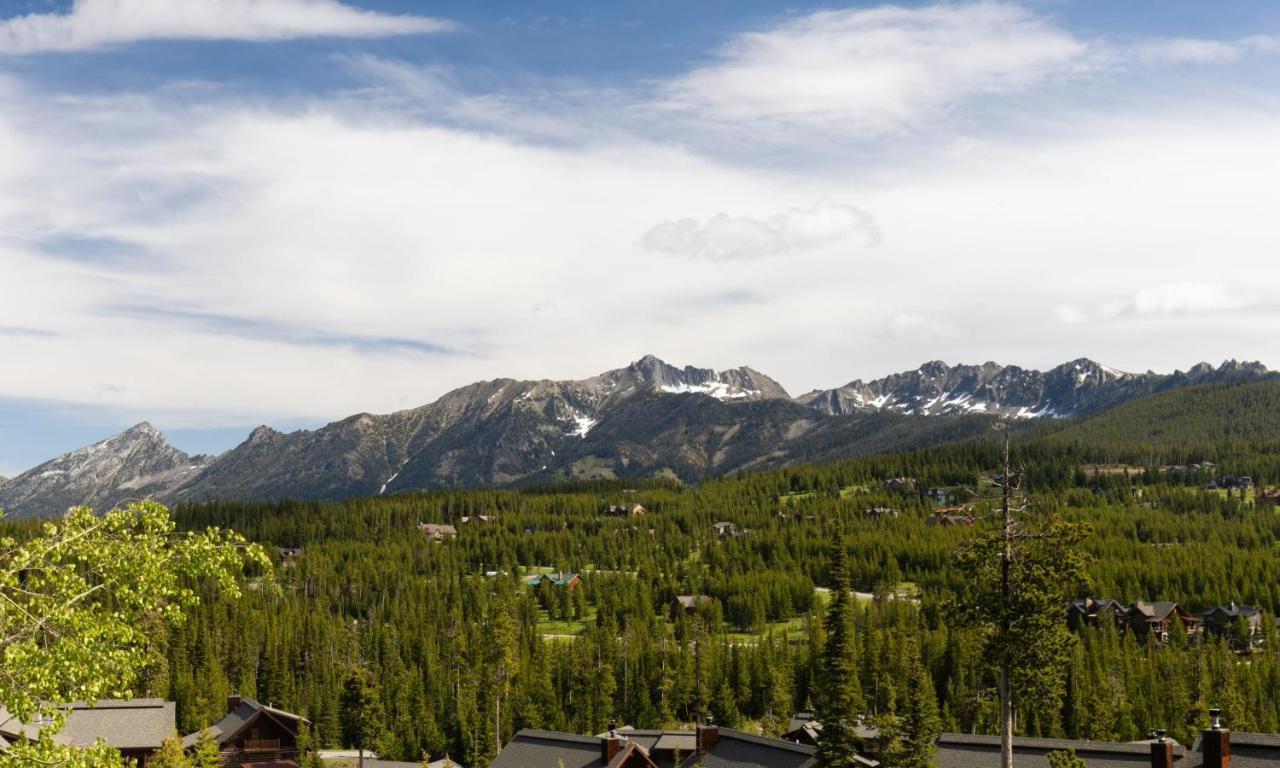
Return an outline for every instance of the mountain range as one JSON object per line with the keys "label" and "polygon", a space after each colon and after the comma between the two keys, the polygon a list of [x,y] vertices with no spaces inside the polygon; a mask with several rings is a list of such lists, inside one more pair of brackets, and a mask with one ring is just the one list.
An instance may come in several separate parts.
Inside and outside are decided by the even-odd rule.
{"label": "mountain range", "polygon": [[1064,419],[1092,414],[1154,394],[1194,385],[1275,378],[1262,364],[1229,361],[1217,367],[1203,363],[1173,374],[1125,373],[1082,358],[1044,372],[993,363],[952,366],[934,360],[908,372],[791,397],[777,381],[747,366],[723,371],[671,365],[649,355],[629,365],[580,381],[498,379],[460,387],[427,405],[386,415],[356,414],[314,430],[282,433],[262,425],[241,444],[218,456],[190,456],[172,446],[148,423],[53,459],[0,484],[0,508],[15,518],[55,515],[79,503],[103,510],[131,498],[155,498],[167,503],[210,500],[327,499],[441,488],[521,485],[573,479],[664,476],[690,481],[752,469],[955,441],[985,434],[996,418]]}

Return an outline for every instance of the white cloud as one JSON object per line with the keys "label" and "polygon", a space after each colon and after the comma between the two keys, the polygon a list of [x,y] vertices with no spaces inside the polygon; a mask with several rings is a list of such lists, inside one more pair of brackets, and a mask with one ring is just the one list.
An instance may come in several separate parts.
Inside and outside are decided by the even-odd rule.
{"label": "white cloud", "polygon": [[1062,305],[1055,308],[1054,314],[1062,322],[1072,324],[1129,317],[1163,318],[1212,314],[1248,309],[1260,304],[1259,297],[1232,283],[1209,281],[1180,281],[1163,283],[1139,289],[1127,298],[1104,300],[1091,309],[1072,305]]}
{"label": "white cloud", "polygon": [[804,251],[831,245],[846,244],[861,248],[877,246],[881,240],[881,234],[872,216],[861,209],[824,198],[807,209],[793,208],[762,220],[719,213],[702,223],[690,218],[665,222],[650,229],[642,236],[640,243],[646,250],[694,259],[706,259],[712,261],[737,261]]}
{"label": "white cloud", "polygon": [[842,133],[874,135],[917,129],[943,112],[976,97],[1018,91],[1088,67],[1088,45],[1037,15],[1010,3],[983,2],[907,8],[892,6],[813,13],[767,31],[742,34],[720,51],[718,60],[677,80],[664,90],[666,107],[758,131],[761,125],[815,127]]}
{"label": "white cloud", "polygon": [[150,39],[228,39],[262,41],[307,37],[373,37],[440,32],[453,28],[449,22],[421,16],[393,15],[363,10],[331,0],[76,0],[68,13],[29,14],[0,21],[0,54],[20,55],[39,52],[83,50]]}
{"label": "white cloud", "polygon": [[[650,351],[702,366],[754,365],[797,391],[882,375],[933,358],[1049,366],[1085,351],[1129,369],[1185,367],[1194,358],[1259,357],[1280,331],[1280,316],[1257,304],[1240,324],[1242,301],[1276,293],[1273,181],[1280,176],[1280,117],[1265,99],[1181,99],[1173,106],[1135,90],[1133,99],[1036,104],[1038,120],[1017,127],[969,125],[963,134],[918,135],[871,167],[804,140],[784,159],[718,154],[681,120],[645,139],[618,127],[652,106],[640,97],[603,132],[593,129],[601,116],[520,99],[476,98],[457,82],[410,77],[399,92],[445,103],[448,120],[363,91],[280,105],[223,92],[197,99],[165,93],[91,96],[49,92],[0,79],[0,285],[7,287],[0,326],[34,331],[0,334],[1,395],[103,405],[176,426],[236,424],[412,408],[470,381],[499,377],[586,377]],[[950,109],[950,96],[937,94],[938,57],[912,60],[923,43],[906,37],[900,65],[908,75],[925,69],[922,95],[899,99],[913,124]],[[1029,66],[1035,84],[1076,71],[1096,48],[1023,13],[1025,23],[1064,45],[1060,65]],[[1018,87],[1020,75],[982,67],[985,75],[957,80],[957,98],[972,99]],[[536,145],[516,128],[494,131],[525,116],[543,117],[534,137],[571,137]],[[947,18],[970,7],[945,6],[920,17],[892,8],[874,18]],[[877,108],[835,98],[836,112],[878,115]],[[1198,279],[1234,281],[1225,288],[1162,287]],[[839,82],[848,61],[834,56],[823,77]],[[841,122],[818,108],[813,119],[837,131]],[[550,104],[574,104],[576,96],[552,93]],[[687,258],[652,259],[645,247]],[[1146,322],[1088,322],[1125,317]]]}

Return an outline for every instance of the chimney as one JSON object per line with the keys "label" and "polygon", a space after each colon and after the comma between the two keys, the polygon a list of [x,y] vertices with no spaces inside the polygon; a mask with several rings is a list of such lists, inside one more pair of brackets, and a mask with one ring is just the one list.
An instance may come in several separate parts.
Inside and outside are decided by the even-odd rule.
{"label": "chimney", "polygon": [[227,702],[227,713],[229,714],[234,712],[241,704],[241,695],[229,695]]}
{"label": "chimney", "polygon": [[1167,738],[1165,730],[1159,728],[1156,732],[1157,739],[1150,744],[1151,764],[1152,768],[1174,768],[1173,743]]}
{"label": "chimney", "polygon": [[608,734],[601,739],[601,757],[603,765],[609,765],[620,749],[622,741],[618,735],[616,721],[611,720],[608,725]]}
{"label": "chimney", "polygon": [[1220,719],[1221,711],[1215,708],[1209,710],[1211,721],[1210,727],[1202,732],[1201,749],[1203,756],[1203,768],[1230,768],[1230,730],[1222,726]]}
{"label": "chimney", "polygon": [[714,724],[713,717],[707,716],[704,724],[697,727],[695,735],[696,745],[696,750],[698,755],[705,755],[717,742],[719,738],[719,728]]}

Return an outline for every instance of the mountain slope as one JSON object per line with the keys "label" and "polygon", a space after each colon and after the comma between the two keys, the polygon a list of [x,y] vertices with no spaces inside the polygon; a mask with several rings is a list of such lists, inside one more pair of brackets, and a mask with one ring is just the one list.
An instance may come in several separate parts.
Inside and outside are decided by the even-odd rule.
{"label": "mountain slope", "polygon": [[1280,382],[1268,380],[1227,384],[1208,385],[1168,391],[1123,405],[1072,424],[1044,439],[1050,443],[1092,446],[1118,451],[1200,450],[1234,444],[1280,442]]}
{"label": "mountain slope", "polygon": [[0,508],[14,517],[60,514],[72,506],[86,505],[99,509],[109,508],[126,499],[159,497],[167,499],[174,488],[201,472],[210,460],[207,456],[192,457],[172,447],[154,427],[144,422],[110,438],[51,460],[0,484]]}
{"label": "mountain slope", "polygon": [[1095,413],[1135,399],[1171,389],[1202,384],[1249,380],[1271,375],[1261,363],[1228,361],[1216,368],[1204,363],[1174,374],[1127,373],[1081,358],[1044,372],[994,364],[949,366],[941,361],[927,362],[918,369],[867,382],[857,380],[836,389],[812,391],[796,399],[829,415],[886,411],[926,415],[984,413],[1021,418],[1078,416]]}
{"label": "mountain slope", "polygon": [[[1122,373],[1083,359],[1043,372],[994,364],[952,367],[938,361],[869,383],[860,382],[791,399],[779,383],[745,366],[724,371],[670,365],[651,355],[626,366],[578,381],[494,379],[461,387],[424,406],[387,415],[357,414],[317,429],[283,433],[260,426],[240,445],[215,458],[185,456],[145,423],[98,444],[62,456],[0,485],[0,505],[15,516],[59,514],[74,503],[104,508],[129,497],[156,497],[168,503],[214,499],[332,499],[425,489],[517,485],[579,478],[669,476],[689,481],[759,468],[967,440],[986,434],[1001,415],[1021,418],[1025,426],[1106,411],[1136,399],[1206,383],[1276,379],[1258,363],[1202,364],[1172,375]],[[1172,416],[1136,409],[1135,428]],[[1209,407],[1198,401],[1186,401],[1183,408]],[[1029,439],[1045,429],[1023,430]],[[1059,439],[1072,439],[1070,426]]]}
{"label": "mountain slope", "polygon": [[676,368],[651,355],[626,366],[580,381],[523,381],[501,379],[464,386],[423,407],[382,416],[360,414],[315,430],[284,435],[263,427],[173,494],[178,501],[218,498],[325,498],[392,493],[408,489],[513,484],[543,476],[579,450],[581,441],[607,416],[635,398],[689,395],[707,406],[735,407],[772,400],[795,408],[781,384],[746,366],[721,372],[693,367]]}

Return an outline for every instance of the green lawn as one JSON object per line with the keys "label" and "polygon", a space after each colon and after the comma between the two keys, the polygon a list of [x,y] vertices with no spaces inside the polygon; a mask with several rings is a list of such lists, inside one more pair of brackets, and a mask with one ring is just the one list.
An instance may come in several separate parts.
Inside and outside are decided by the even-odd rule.
{"label": "green lawn", "polygon": [[585,606],[583,617],[579,620],[552,620],[547,610],[539,610],[539,618],[537,626],[539,634],[545,636],[550,635],[569,636],[579,634],[589,626],[595,625],[596,611],[593,606]]}

